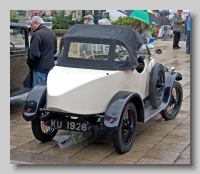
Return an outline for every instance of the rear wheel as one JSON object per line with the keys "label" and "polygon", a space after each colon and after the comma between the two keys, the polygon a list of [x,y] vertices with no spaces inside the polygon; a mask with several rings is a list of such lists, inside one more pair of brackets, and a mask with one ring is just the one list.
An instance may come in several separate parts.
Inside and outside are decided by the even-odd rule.
{"label": "rear wheel", "polygon": [[176,81],[174,81],[173,90],[172,88],[171,96],[169,104],[165,109],[160,112],[162,117],[166,120],[170,120],[175,118],[179,112],[179,111],[181,107],[183,95],[183,92],[182,87],[180,83]]}
{"label": "rear wheel", "polygon": [[52,140],[56,134],[58,130],[57,129],[53,129],[49,127],[51,126],[47,126],[48,122],[49,121],[42,121],[40,120],[40,116],[44,115],[43,114],[43,112],[39,112],[38,110],[37,117],[33,120],[32,121],[32,131],[36,139],[40,141],[45,142]]}
{"label": "rear wheel", "polygon": [[161,104],[163,100],[165,88],[165,78],[164,69],[162,64],[156,63],[153,67],[151,72],[149,84],[149,97],[150,103],[153,108],[158,108]]}
{"label": "rear wheel", "polygon": [[125,107],[123,112],[122,115],[121,121],[118,129],[114,134],[114,145],[117,152],[122,154],[128,152],[131,148],[133,144],[135,138],[137,126],[137,114],[136,109],[133,103],[128,103]]}

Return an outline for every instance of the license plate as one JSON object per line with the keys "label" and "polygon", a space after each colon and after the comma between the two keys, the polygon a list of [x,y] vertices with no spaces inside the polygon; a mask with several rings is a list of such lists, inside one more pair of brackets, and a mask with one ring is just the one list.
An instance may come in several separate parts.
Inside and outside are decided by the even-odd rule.
{"label": "license plate", "polygon": [[88,127],[90,125],[85,122],[72,121],[70,120],[71,121],[65,120],[50,120],[50,127],[53,129],[61,129],[75,131],[79,131],[83,132],[88,130]]}

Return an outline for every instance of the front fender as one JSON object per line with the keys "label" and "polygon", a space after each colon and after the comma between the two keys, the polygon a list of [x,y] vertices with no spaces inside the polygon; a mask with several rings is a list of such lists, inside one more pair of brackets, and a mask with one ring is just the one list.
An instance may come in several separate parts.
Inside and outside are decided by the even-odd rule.
{"label": "front fender", "polygon": [[[117,130],[119,126],[120,122],[122,118],[122,114],[125,107],[127,103],[131,101],[131,102],[138,101],[139,104],[140,102],[140,106],[143,107],[143,105],[141,97],[137,93],[124,91],[119,91],[121,92],[116,93],[111,100],[108,106],[104,116],[104,130],[108,132],[113,132]],[[110,119],[112,119],[115,121],[112,123],[110,123]]]}
{"label": "front fender", "polygon": [[164,95],[163,102],[164,103],[163,108],[166,108],[168,105],[170,101],[171,97],[171,93],[173,86],[175,80],[180,81],[178,80],[182,80],[182,75],[180,73],[176,72],[173,73],[169,71],[167,72],[165,72],[165,91]]}
{"label": "front fender", "polygon": [[40,104],[46,104],[46,92],[47,88],[46,83],[41,83],[37,85],[30,91],[30,92],[26,99],[24,108],[23,113],[23,118],[27,121],[32,121],[37,115],[37,111]]}

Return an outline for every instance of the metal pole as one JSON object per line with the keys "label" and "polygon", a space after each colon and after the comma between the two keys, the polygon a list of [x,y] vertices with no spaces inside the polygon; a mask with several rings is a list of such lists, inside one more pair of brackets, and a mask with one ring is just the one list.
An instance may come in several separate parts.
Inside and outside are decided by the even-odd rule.
{"label": "metal pole", "polygon": [[94,23],[97,24],[98,24],[98,10],[94,10]]}

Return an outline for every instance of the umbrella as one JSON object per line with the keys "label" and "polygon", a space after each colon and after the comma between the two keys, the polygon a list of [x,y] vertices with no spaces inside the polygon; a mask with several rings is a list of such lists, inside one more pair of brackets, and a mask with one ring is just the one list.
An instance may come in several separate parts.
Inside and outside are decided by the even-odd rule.
{"label": "umbrella", "polygon": [[158,19],[155,14],[152,10],[125,10],[125,14],[131,18],[133,18],[141,21],[142,22],[147,23],[145,24],[160,26],[159,20]]}
{"label": "umbrella", "polygon": [[172,15],[178,11],[176,10],[169,10],[169,13]]}
{"label": "umbrella", "polygon": [[158,14],[167,15],[171,14],[170,13],[169,10],[162,10],[158,12]]}

